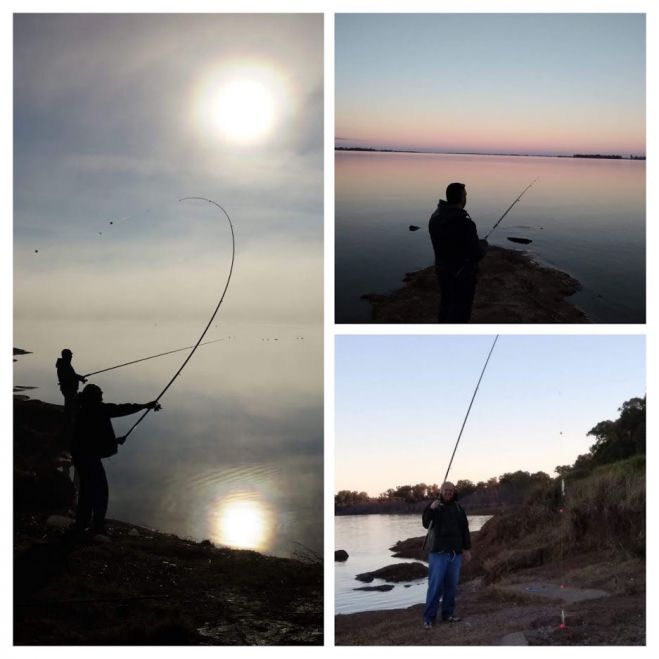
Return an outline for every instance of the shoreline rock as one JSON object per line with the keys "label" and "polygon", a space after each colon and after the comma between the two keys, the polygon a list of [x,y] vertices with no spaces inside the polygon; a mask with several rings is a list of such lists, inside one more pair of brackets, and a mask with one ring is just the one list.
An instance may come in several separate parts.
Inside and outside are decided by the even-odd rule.
{"label": "shoreline rock", "polygon": [[[471,323],[587,323],[591,322],[584,312],[571,303],[568,298],[581,289],[581,284],[567,273],[539,265],[527,252],[492,246],[481,263],[478,285],[474,301]],[[370,302],[372,307],[372,323],[436,323],[439,295],[434,266],[404,275],[404,286],[388,294],[366,294],[361,297]]]}

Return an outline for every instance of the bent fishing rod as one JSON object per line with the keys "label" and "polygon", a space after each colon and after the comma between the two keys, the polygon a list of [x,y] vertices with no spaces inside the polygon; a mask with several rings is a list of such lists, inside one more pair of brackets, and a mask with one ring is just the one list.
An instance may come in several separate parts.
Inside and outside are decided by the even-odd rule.
{"label": "bent fishing rod", "polygon": [[451,466],[464,430],[468,418],[477,393],[491,356],[498,339],[500,335],[496,335],[487,357],[474,391],[465,416],[455,445],[447,468],[445,476],[442,482],[443,483],[447,481]]}
{"label": "bent fishing rod", "polygon": [[[84,378],[88,378],[95,375],[117,369],[126,366],[157,358],[193,348],[195,346],[192,345],[160,353],[150,356],[130,361],[110,367],[99,370],[89,373],[83,375]],[[200,346],[208,345],[217,342],[224,340],[220,338],[214,340],[208,341],[200,344]]]}
{"label": "bent fishing rod", "polygon": [[537,181],[540,177],[536,177],[521,193],[511,204],[503,214],[497,221],[492,228],[487,234],[484,238],[486,241],[488,238],[498,226],[514,206],[519,202],[522,197]]}
{"label": "bent fishing rod", "polygon": [[[213,322],[225,298],[232,277],[235,259],[235,237],[234,228],[230,217],[226,210],[219,204],[211,199],[195,196],[180,198],[179,202],[191,200],[204,201],[217,207],[224,215],[228,222],[231,234],[232,248],[231,262],[228,276],[223,290],[219,300],[210,318],[196,343],[179,368],[154,401],[157,404],[158,402],[171,386],[178,377],[193,356]],[[121,439],[120,443],[124,443],[128,437],[153,408],[147,408]],[[157,409],[158,405],[153,406]]]}

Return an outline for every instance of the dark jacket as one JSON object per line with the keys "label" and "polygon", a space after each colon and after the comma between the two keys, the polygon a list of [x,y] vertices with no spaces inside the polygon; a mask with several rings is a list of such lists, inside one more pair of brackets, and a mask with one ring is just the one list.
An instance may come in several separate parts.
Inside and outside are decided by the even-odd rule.
{"label": "dark jacket", "polygon": [[56,366],[59,385],[62,391],[68,391],[77,392],[80,382],[84,381],[84,377],[76,373],[70,361],[67,361],[62,358],[58,358],[56,362]]}
{"label": "dark jacket", "polygon": [[431,216],[429,222],[429,230],[435,254],[435,263],[437,268],[445,272],[449,272],[453,274],[470,272],[475,275],[477,270],[477,264],[483,257],[487,250],[487,243],[478,239],[476,225],[465,210],[451,206],[445,200],[440,200],[437,208]]}
{"label": "dark jacket", "polygon": [[73,458],[86,457],[93,457],[100,458],[112,456],[117,452],[117,442],[112,423],[110,418],[130,415],[144,409],[145,405],[137,404],[122,404],[101,403],[94,405],[80,407],[76,416],[71,452]]}
{"label": "dark jacket", "polygon": [[471,550],[471,543],[467,517],[463,508],[454,500],[448,503],[443,502],[434,510],[430,508],[432,502],[423,510],[422,521],[424,528],[428,529],[432,521],[433,532],[431,545],[425,548],[431,552],[453,552],[460,553],[464,550]]}

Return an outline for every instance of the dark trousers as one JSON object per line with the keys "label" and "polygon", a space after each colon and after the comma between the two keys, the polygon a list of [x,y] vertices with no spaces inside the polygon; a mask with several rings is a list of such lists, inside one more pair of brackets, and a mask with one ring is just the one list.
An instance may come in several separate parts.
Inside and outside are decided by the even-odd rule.
{"label": "dark trousers", "polygon": [[101,458],[86,456],[74,458],[74,464],[80,482],[76,520],[77,529],[83,531],[91,522],[92,532],[104,532],[105,524],[105,517],[107,512],[109,492],[107,479]]}
{"label": "dark trousers", "polygon": [[440,291],[440,298],[438,316],[438,323],[468,323],[470,320],[477,280],[471,272],[463,272],[456,276],[453,272],[436,268]]}

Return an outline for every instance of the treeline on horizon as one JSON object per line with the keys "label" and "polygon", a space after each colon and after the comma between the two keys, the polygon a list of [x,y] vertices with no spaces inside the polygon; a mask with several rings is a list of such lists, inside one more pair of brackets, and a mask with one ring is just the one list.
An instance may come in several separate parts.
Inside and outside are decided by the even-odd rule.
{"label": "treeline on horizon", "polygon": [[[409,149],[399,149],[367,147],[357,147],[335,146],[335,151],[349,151],[372,152],[395,153],[443,153],[455,155],[480,155],[503,156],[528,157],[541,154],[505,153],[458,152],[435,152],[431,151],[427,152]],[[599,159],[616,159],[620,160],[624,159],[633,160],[646,160],[646,156],[639,156],[631,154],[627,156],[616,154],[574,154],[572,155],[545,155],[545,157],[572,158]]]}
{"label": "treeline on horizon", "polygon": [[[635,397],[624,402],[618,410],[618,419],[598,422],[587,434],[595,440],[587,453],[578,456],[572,465],[559,465],[555,468],[556,478],[542,471],[531,473],[521,470],[510,472],[475,483],[468,479],[462,479],[455,482],[462,504],[468,509],[485,509],[500,506],[519,505],[529,498],[534,499],[552,491],[555,497],[561,479],[568,480],[581,479],[590,475],[599,467],[640,455],[644,456],[646,451],[646,398]],[[355,514],[371,512],[413,512],[424,505],[427,501],[438,497],[440,485],[419,483],[414,485],[403,485],[388,489],[376,497],[371,497],[365,492],[342,490],[335,495],[335,512],[339,514]]]}

